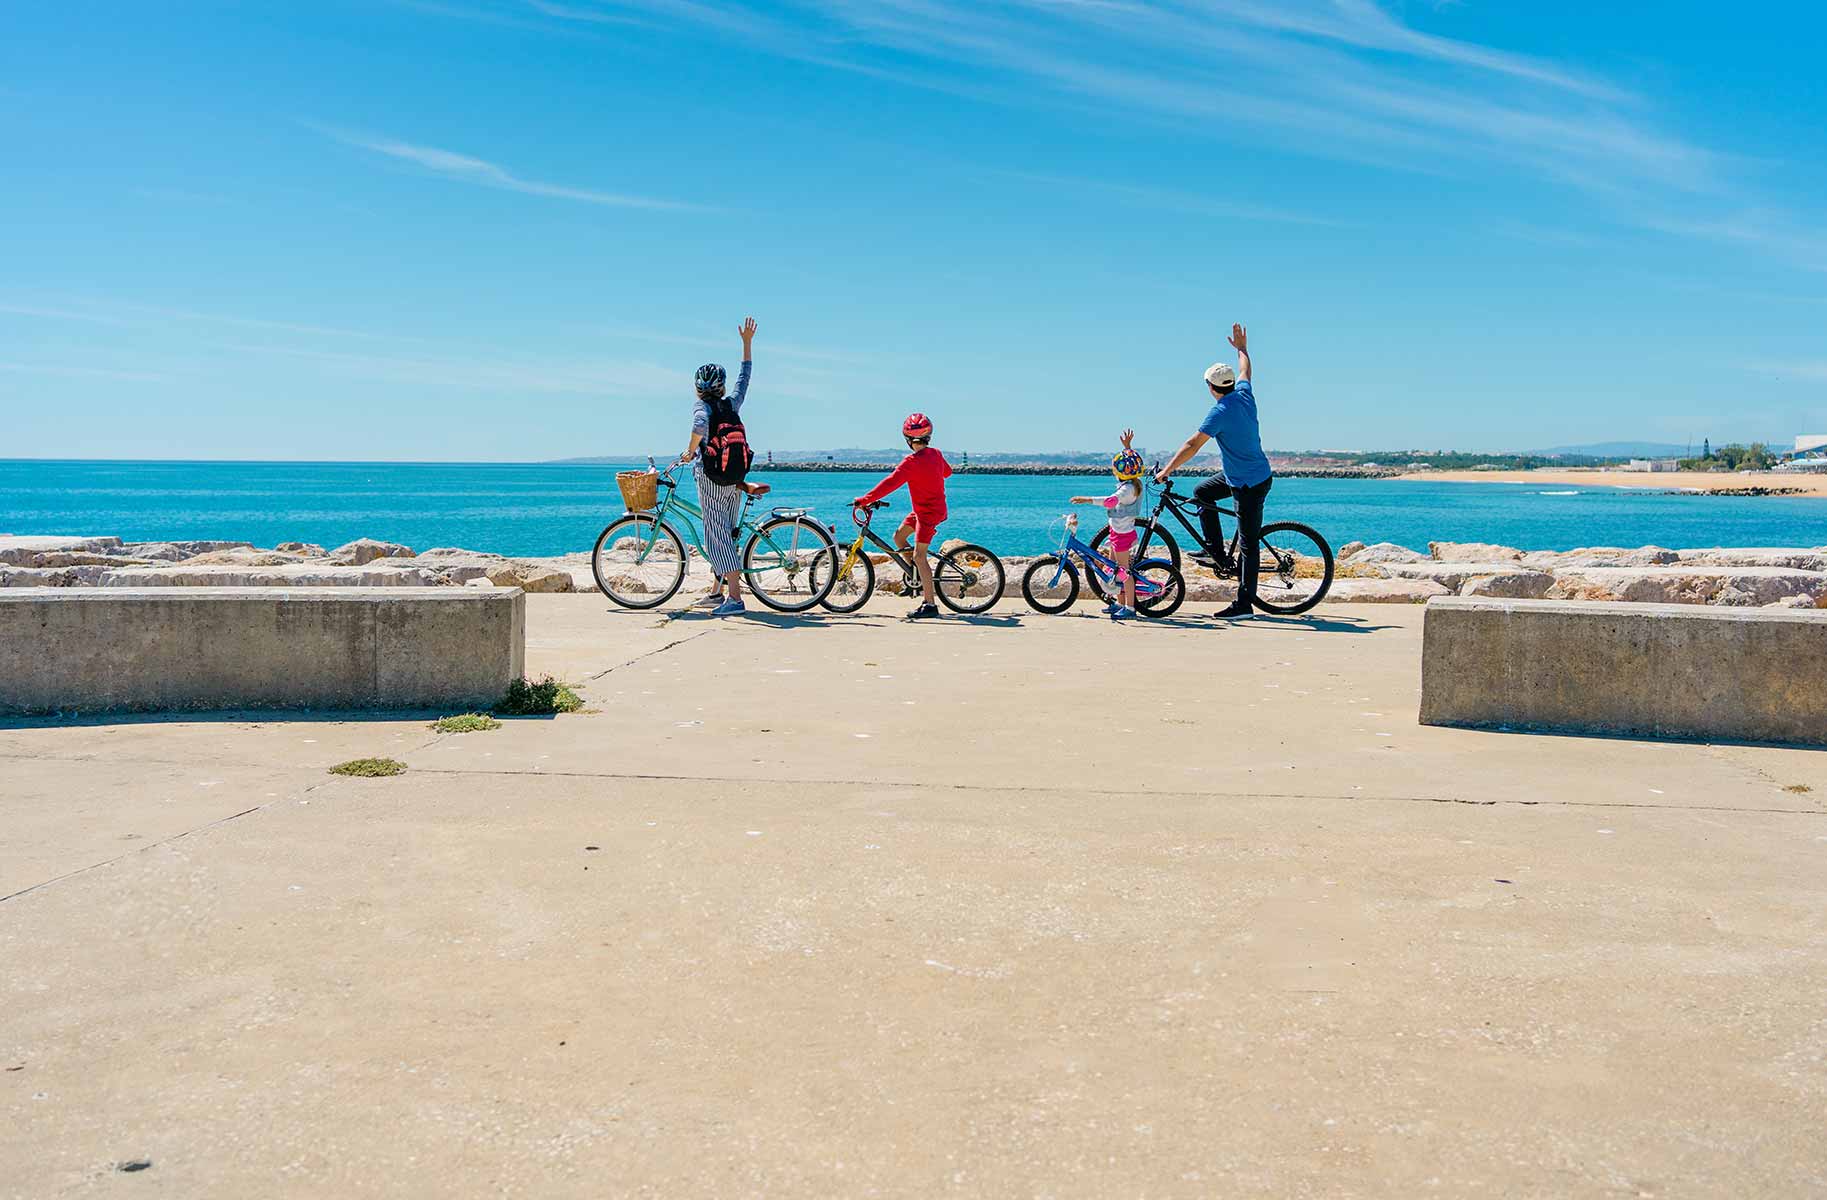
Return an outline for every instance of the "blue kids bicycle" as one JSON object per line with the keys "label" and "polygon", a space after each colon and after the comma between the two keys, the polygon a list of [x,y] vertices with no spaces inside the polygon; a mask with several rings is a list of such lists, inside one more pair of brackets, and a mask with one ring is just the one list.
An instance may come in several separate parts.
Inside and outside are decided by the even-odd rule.
{"label": "blue kids bicycle", "polygon": [[[1079,571],[1071,560],[1076,555],[1098,594],[1121,597],[1120,565],[1078,538],[1076,514],[1061,518],[1064,529],[1059,551],[1032,561],[1022,578],[1022,592],[1028,604],[1038,612],[1054,615],[1067,611],[1079,596]],[[1184,579],[1171,562],[1161,559],[1147,559],[1133,564],[1138,614],[1151,618],[1166,618],[1178,610],[1185,598]]]}

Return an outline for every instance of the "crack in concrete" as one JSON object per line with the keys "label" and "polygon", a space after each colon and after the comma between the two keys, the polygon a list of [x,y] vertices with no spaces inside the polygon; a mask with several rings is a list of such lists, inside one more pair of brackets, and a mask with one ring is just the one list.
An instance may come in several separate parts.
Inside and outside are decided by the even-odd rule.
{"label": "crack in concrete", "polygon": [[[786,778],[726,777],[678,774],[434,767],[414,768],[415,773],[424,774],[593,779],[718,784],[751,784],[793,786],[817,785],[945,790],[980,793],[1105,794],[1104,789],[1063,786],[1004,785],[838,778]],[[1321,800],[1371,800],[1481,807],[1547,807],[1601,809],[1639,809],[1657,811],[1795,815],[1827,818],[1827,812],[1811,809],[1615,801],[1476,799],[1463,797],[1322,793],[1290,793],[1247,790],[1237,791],[1154,789],[1134,793],[1147,796]]]}
{"label": "crack in concrete", "polygon": [[[224,816],[125,852],[109,859],[73,870],[0,897],[0,904],[71,878],[115,864],[126,859],[189,837],[195,834],[263,810],[286,798],[280,798]],[[307,795],[321,785],[311,785],[298,795]]]}
{"label": "crack in concrete", "polygon": [[662,654],[671,649],[715,632],[715,628],[705,629],[668,643],[660,647],[637,656],[627,661],[605,669],[587,677],[585,683],[592,683],[615,671],[628,667],[652,657]]}

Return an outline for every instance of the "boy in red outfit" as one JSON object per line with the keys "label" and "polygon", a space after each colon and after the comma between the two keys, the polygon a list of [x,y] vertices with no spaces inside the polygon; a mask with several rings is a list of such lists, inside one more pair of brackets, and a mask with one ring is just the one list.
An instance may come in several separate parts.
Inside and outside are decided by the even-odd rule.
{"label": "boy in red outfit", "polygon": [[915,545],[914,559],[922,588],[922,602],[909,616],[913,619],[937,617],[936,590],[928,551],[939,524],[947,518],[945,480],[953,471],[941,452],[930,446],[933,424],[924,414],[914,413],[903,423],[903,435],[911,451],[892,473],[852,504],[858,507],[878,501],[905,484],[909,491],[913,511],[896,531],[893,541],[898,551],[907,552],[910,533]]}

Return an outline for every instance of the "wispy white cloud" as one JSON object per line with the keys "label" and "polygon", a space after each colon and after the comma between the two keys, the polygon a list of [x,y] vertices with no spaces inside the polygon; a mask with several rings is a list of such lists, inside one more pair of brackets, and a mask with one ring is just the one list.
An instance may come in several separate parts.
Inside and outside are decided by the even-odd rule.
{"label": "wispy white cloud", "polygon": [[101,378],[130,381],[163,381],[172,377],[164,374],[135,370],[125,370],[76,365],[0,361],[0,371],[16,373],[27,373],[84,378]]}
{"label": "wispy white cloud", "polygon": [[998,170],[988,173],[1004,178],[1030,182],[1052,191],[1064,190],[1105,195],[1137,206],[1238,221],[1282,223],[1314,227],[1347,228],[1360,227],[1363,222],[1313,215],[1287,209],[1217,200],[1207,195],[1157,187],[1125,184],[1079,177],[1012,170]]}
{"label": "wispy white cloud", "polygon": [[115,326],[164,325],[174,322],[213,324],[276,332],[379,341],[403,340],[398,335],[301,322],[271,320],[237,315],[206,312],[183,308],[115,301],[74,300],[60,297],[49,301],[20,301],[0,299],[0,312],[43,319],[72,321]]}
{"label": "wispy white cloud", "polygon": [[1745,368],[1757,374],[1780,380],[1798,380],[1811,383],[1827,382],[1827,360],[1815,361],[1767,362],[1748,363]]}
{"label": "wispy white cloud", "polygon": [[309,122],[305,123],[341,143],[418,166],[437,175],[478,186],[608,207],[669,211],[711,211],[708,206],[636,194],[604,191],[524,178],[495,163],[450,150],[414,144],[385,137],[360,135]]}
{"label": "wispy white cloud", "polygon": [[[1619,219],[1640,221],[1674,201],[1700,212],[1726,203],[1738,185],[1730,158],[1686,139],[1657,120],[1650,102],[1581,67],[1421,30],[1378,0],[897,0],[791,0],[768,9],[667,0],[500,0],[582,22],[613,18],[721,29],[769,52],[910,86],[1028,107],[1040,97],[1105,116],[1114,110],[1185,123],[1215,141],[1260,139],[1273,131],[1276,146],[1345,161],[1437,174],[1475,174],[1494,161],[1601,199]],[[1718,222],[1699,220],[1692,235],[1746,241]]]}

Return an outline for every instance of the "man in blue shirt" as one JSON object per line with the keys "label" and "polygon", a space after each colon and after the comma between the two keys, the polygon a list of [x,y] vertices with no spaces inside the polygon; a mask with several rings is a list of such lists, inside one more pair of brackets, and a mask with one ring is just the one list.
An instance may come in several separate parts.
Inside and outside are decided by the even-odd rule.
{"label": "man in blue shirt", "polygon": [[[1256,596],[1260,557],[1260,534],[1265,501],[1272,484],[1272,469],[1262,449],[1245,327],[1234,323],[1229,341],[1239,355],[1237,368],[1218,362],[1205,371],[1205,380],[1215,402],[1197,430],[1156,475],[1156,482],[1164,485],[1173,472],[1190,459],[1210,440],[1217,439],[1223,472],[1196,486],[1192,494],[1197,504],[1205,542],[1210,549],[1222,554],[1224,543],[1215,504],[1220,500],[1233,497],[1239,521],[1241,553],[1238,593],[1233,603],[1216,615],[1225,618],[1239,618],[1251,613]],[[1194,554],[1195,560],[1210,562],[1208,555]]]}

